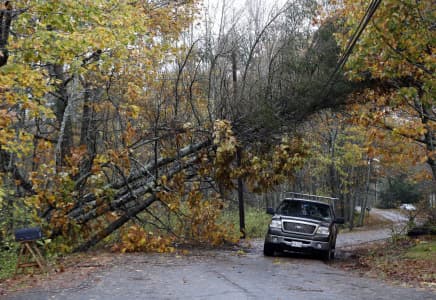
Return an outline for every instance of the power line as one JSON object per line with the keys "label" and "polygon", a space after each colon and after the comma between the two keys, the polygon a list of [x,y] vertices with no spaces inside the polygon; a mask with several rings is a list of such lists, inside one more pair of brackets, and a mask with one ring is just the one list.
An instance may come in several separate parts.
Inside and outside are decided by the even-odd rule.
{"label": "power line", "polygon": [[343,54],[339,60],[336,66],[334,71],[325,85],[323,90],[328,89],[328,90],[324,97],[325,99],[331,91],[333,85],[331,84],[335,78],[339,70],[341,70],[347,61],[352,52],[353,49],[361,35],[366,27],[379,6],[382,0],[372,0],[367,9],[358,26],[353,34],[350,38],[348,42],[345,50]]}

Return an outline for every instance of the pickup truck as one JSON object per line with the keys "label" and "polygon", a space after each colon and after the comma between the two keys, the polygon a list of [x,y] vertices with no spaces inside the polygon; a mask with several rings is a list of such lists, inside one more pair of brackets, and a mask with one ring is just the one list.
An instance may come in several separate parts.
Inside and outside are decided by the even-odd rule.
{"label": "pickup truck", "polygon": [[334,202],[337,198],[324,197],[320,196],[296,193],[287,193],[292,196],[283,199],[276,209],[268,208],[267,212],[273,215],[265,239],[263,252],[265,256],[273,256],[276,251],[308,252],[321,254],[322,258],[326,260],[333,259],[335,254],[336,239],[338,231],[337,224],[344,224],[344,219],[335,217]]}

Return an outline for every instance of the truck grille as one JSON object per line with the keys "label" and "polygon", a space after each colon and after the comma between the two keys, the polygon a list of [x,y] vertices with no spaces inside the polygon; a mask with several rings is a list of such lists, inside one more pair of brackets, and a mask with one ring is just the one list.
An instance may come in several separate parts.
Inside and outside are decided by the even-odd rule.
{"label": "truck grille", "polygon": [[283,224],[283,228],[286,232],[287,231],[298,233],[309,234],[313,234],[317,226],[308,224],[295,222],[288,222],[284,221]]}

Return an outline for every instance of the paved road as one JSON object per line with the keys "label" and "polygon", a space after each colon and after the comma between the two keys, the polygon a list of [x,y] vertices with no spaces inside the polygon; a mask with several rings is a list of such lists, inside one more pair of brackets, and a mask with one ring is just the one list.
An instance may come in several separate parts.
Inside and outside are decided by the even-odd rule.
{"label": "paved road", "polygon": [[361,231],[363,230],[355,230],[351,232],[339,233],[337,237],[337,242],[336,244],[337,248],[346,248],[356,246],[360,246],[361,244],[388,239],[392,236],[392,229],[388,228],[383,228],[381,229],[367,230]]}
{"label": "paved road", "polygon": [[371,210],[371,214],[376,214],[387,220],[391,221],[395,223],[404,223],[408,222],[409,218],[404,214],[398,211],[399,210],[394,210],[382,209],[372,208]]}
{"label": "paved road", "polygon": [[[408,288],[395,287],[375,280],[363,278],[334,268],[327,264],[314,258],[285,256],[273,258],[262,256],[262,241],[258,240],[253,243],[252,251],[242,255],[236,251],[199,251],[186,256],[147,254],[124,255],[119,257],[114,267],[93,276],[91,281],[79,283],[75,288],[54,290],[37,290],[9,297],[6,299],[87,299],[204,299],[339,299],[436,299],[436,294]],[[389,231],[373,231],[369,232],[345,233],[338,241],[338,247],[366,241],[371,237],[388,237]]]}

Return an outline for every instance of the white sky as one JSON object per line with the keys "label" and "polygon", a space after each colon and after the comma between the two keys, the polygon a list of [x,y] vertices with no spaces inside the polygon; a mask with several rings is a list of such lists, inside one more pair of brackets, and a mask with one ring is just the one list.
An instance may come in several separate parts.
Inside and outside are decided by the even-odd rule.
{"label": "white sky", "polygon": [[[270,8],[275,5],[276,6],[281,6],[287,1],[285,0],[225,0],[227,5],[231,6],[235,8],[241,8],[248,5],[254,6],[253,5],[259,4],[263,7],[268,8],[266,9]],[[221,2],[224,0],[205,0],[212,3],[216,3]]]}
{"label": "white sky", "polygon": [[[204,6],[209,13],[209,17],[214,24],[214,32],[218,31],[222,13],[223,13],[223,5],[225,8],[224,12],[225,16],[224,24],[228,26],[236,22],[240,25],[244,23],[249,14],[258,14],[262,23],[266,23],[273,9],[277,10],[282,7],[288,0],[204,0]],[[204,11],[202,16],[204,19]]]}

